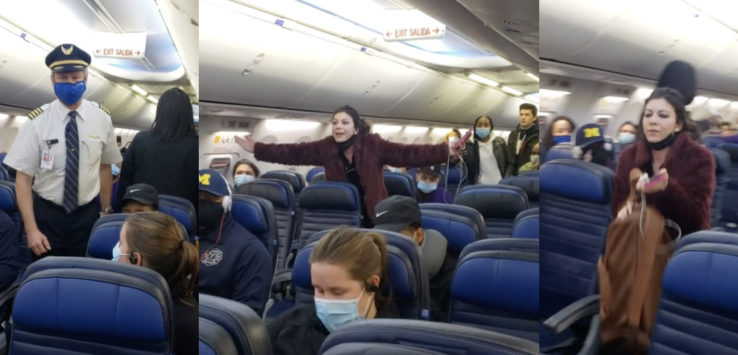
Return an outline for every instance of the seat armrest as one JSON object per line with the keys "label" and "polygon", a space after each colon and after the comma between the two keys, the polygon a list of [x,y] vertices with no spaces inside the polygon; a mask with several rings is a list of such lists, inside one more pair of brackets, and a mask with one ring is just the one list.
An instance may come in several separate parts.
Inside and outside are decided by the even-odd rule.
{"label": "seat armrest", "polygon": [[581,299],[567,306],[545,320],[543,324],[547,330],[554,334],[558,334],[569,327],[574,323],[582,319],[599,313],[599,295],[592,295]]}

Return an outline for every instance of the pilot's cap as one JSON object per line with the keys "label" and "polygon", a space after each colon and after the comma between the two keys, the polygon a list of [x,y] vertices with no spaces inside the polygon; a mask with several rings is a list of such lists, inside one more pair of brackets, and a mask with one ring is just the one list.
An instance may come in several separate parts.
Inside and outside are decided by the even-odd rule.
{"label": "pilot's cap", "polygon": [[226,180],[218,171],[210,169],[204,169],[199,171],[199,191],[203,191],[211,194],[217,196],[226,196],[230,195],[230,191]]}
{"label": "pilot's cap", "polygon": [[600,142],[604,143],[605,141],[604,135],[601,128],[598,124],[592,123],[587,124],[583,125],[577,130],[575,138],[575,145],[583,149],[594,143]]}
{"label": "pilot's cap", "polygon": [[89,54],[83,50],[72,44],[61,44],[55,48],[46,56],[45,63],[53,72],[70,72],[81,71],[88,67],[91,62],[91,58]]}

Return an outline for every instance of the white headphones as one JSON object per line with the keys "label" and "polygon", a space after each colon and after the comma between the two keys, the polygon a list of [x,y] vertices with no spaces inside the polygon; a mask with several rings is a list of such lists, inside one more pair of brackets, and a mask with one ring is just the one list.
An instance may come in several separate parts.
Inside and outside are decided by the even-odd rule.
{"label": "white headphones", "polygon": [[224,196],[223,195],[222,206],[223,207],[225,212],[226,212],[230,211],[232,204],[232,191],[230,187],[230,186],[225,178],[221,175],[221,176],[225,182],[225,184],[228,190],[228,195]]}

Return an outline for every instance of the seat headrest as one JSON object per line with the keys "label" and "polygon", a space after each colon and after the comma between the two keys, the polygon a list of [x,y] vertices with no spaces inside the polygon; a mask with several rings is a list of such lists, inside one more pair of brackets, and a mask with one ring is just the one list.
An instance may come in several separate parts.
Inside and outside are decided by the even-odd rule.
{"label": "seat headrest", "polygon": [[480,251],[496,251],[512,255],[528,255],[538,261],[539,240],[535,239],[509,238],[496,238],[494,239],[485,239],[476,241],[466,246],[460,255],[459,260],[463,259],[469,254]]}
{"label": "seat headrest", "polygon": [[514,219],[519,212],[528,208],[528,200],[524,191],[517,186],[499,185],[473,185],[464,187],[454,199],[454,204],[469,206],[479,211],[486,218],[499,218]]}
{"label": "seat headrest", "polygon": [[304,189],[299,197],[299,204],[301,209],[330,210],[353,211],[361,210],[361,207],[358,194],[356,187],[349,183],[341,182],[318,182],[312,184]]}
{"label": "seat headrest", "polygon": [[[245,228],[254,234],[259,235],[268,231],[269,229],[268,218],[259,203],[253,199],[260,197],[241,195],[233,195],[233,199],[231,213],[233,218]],[[265,199],[261,199],[266,203],[271,203]]]}
{"label": "seat headrest", "polygon": [[190,201],[181,197],[161,194],[159,196],[159,211],[171,216],[185,227],[189,234],[195,234],[194,228],[196,217],[196,210]]}
{"label": "seat headrest", "polygon": [[439,210],[427,210],[421,210],[421,224],[424,229],[431,229],[439,231],[448,241],[448,249],[454,255],[458,255],[465,246],[482,237],[482,234],[477,234],[473,221],[463,216],[456,215]]}
{"label": "seat headrest", "polygon": [[305,186],[304,180],[301,174],[295,172],[284,170],[275,170],[264,173],[261,177],[263,179],[275,179],[285,181],[289,183],[292,187],[295,195],[300,194],[302,190]]}
{"label": "seat headrest", "polygon": [[530,215],[521,218],[515,222],[511,235],[511,237],[516,238],[529,238],[538,239],[539,235],[539,215]]}
{"label": "seat headrest", "polygon": [[738,246],[712,243],[697,243],[679,248],[669,261],[664,272],[662,283],[662,298],[682,301],[692,306],[699,306],[699,308],[723,315],[728,318],[735,319],[738,314],[738,286],[738,275],[735,271],[738,267]]}
{"label": "seat headrest", "polygon": [[448,172],[445,178],[447,179],[447,183],[450,185],[454,185],[459,184],[461,180],[463,175],[463,171],[460,167],[456,166],[453,166],[448,168]]}
{"label": "seat headrest", "polygon": [[275,208],[284,209],[294,209],[294,194],[291,185],[287,182],[282,180],[264,179],[258,179],[248,183],[240,185],[236,190],[236,194],[250,195],[264,198],[270,201]]}
{"label": "seat headrest", "polygon": [[308,182],[312,181],[312,179],[315,175],[319,173],[324,172],[324,167],[313,167],[315,168],[311,168],[307,173],[305,177]]}
{"label": "seat headrest", "polygon": [[[120,232],[127,214],[110,214],[112,215],[105,216],[96,222],[92,230],[87,247],[87,255],[93,258],[104,259],[110,261],[112,258],[112,249],[119,240]],[[99,221],[106,217],[113,217],[105,220],[101,222]]]}
{"label": "seat headrest", "polygon": [[530,202],[531,201],[538,201],[540,188],[539,183],[539,178],[537,174],[535,175],[522,175],[504,178],[500,182],[500,184],[516,186],[522,189],[526,194]]}
{"label": "seat headrest", "polygon": [[198,351],[198,355],[236,354],[239,353],[232,338],[226,329],[214,322],[200,317],[198,324],[198,332],[199,338]]}
{"label": "seat headrest", "polygon": [[8,213],[12,213],[18,211],[16,202],[14,185],[12,182],[4,181],[0,181],[0,209]]}
{"label": "seat headrest", "polygon": [[214,322],[226,330],[235,344],[239,354],[270,354],[272,348],[266,328],[260,316],[247,305],[232,300],[200,293],[199,298],[199,317]]}
{"label": "seat headrest", "polygon": [[412,177],[408,175],[400,173],[394,172],[385,171],[383,173],[384,183],[387,189],[388,195],[399,195],[415,197],[415,185]]}
{"label": "seat headrest", "polygon": [[350,323],[337,329],[326,338],[321,347],[319,354],[342,343],[370,342],[376,344],[397,344],[412,348],[436,351],[440,353],[453,354],[459,353],[468,354],[505,354],[509,353],[524,354],[538,354],[538,345],[531,341],[482,329],[456,324],[407,319],[372,319],[359,322]]}
{"label": "seat headrest", "polygon": [[539,304],[539,266],[536,253],[535,255],[512,251],[503,251],[490,250],[486,251],[479,251],[468,254],[458,263],[451,286],[450,292],[451,298],[487,308],[509,311],[513,313],[533,316],[538,314]]}
{"label": "seat headrest", "polygon": [[563,142],[553,146],[549,148],[545,155],[544,159],[544,163],[559,159],[572,159],[572,152],[573,144],[570,142]]}
{"label": "seat headrest", "polygon": [[738,144],[732,143],[723,143],[718,146],[718,148],[722,150],[727,152],[730,156],[732,164],[733,163],[738,163]]}
{"label": "seat headrest", "polygon": [[421,209],[421,214],[428,210],[438,210],[456,215],[467,217],[476,225],[475,229],[479,234],[480,238],[486,235],[486,226],[483,215],[477,210],[471,207],[461,205],[441,203],[421,203],[419,205]]}
{"label": "seat headrest", "polygon": [[602,204],[610,204],[611,194],[613,182],[613,171],[606,167],[596,164],[572,159],[549,162],[541,166],[540,173],[540,189],[545,192],[576,200]]}
{"label": "seat headrest", "polygon": [[166,282],[161,275],[151,269],[96,259],[76,257],[47,257],[32,264],[28,267],[14,303],[12,312],[15,330],[28,332],[36,330],[48,333],[64,334],[65,340],[92,337],[103,344],[107,338],[118,344],[122,341],[137,343],[171,343],[173,329],[171,296]]}
{"label": "seat headrest", "polygon": [[702,230],[687,235],[682,238],[677,246],[677,250],[688,245],[700,243],[713,243],[734,245],[738,246],[738,234],[716,231],[706,230]]}
{"label": "seat headrest", "polygon": [[310,182],[311,184],[315,182],[326,181],[325,175],[324,172],[320,172],[315,174],[314,174],[310,180]]}
{"label": "seat headrest", "polygon": [[708,150],[710,150],[713,154],[716,166],[716,174],[722,174],[728,171],[731,166],[731,158],[729,153],[721,149],[712,148]]}

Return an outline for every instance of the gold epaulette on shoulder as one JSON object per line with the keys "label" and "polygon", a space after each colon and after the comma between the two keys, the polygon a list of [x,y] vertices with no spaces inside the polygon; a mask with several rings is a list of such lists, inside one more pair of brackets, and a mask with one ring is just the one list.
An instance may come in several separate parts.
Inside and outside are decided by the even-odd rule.
{"label": "gold epaulette on shoulder", "polygon": [[43,112],[43,108],[39,107],[31,111],[30,112],[27,116],[28,118],[32,120],[33,119]]}
{"label": "gold epaulette on shoulder", "polygon": [[111,113],[107,108],[100,104],[98,104],[99,108],[103,111],[109,116],[111,116]]}

